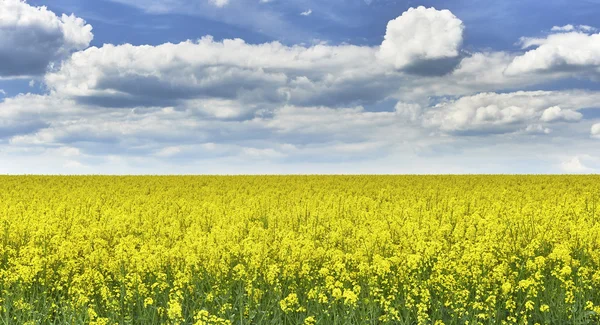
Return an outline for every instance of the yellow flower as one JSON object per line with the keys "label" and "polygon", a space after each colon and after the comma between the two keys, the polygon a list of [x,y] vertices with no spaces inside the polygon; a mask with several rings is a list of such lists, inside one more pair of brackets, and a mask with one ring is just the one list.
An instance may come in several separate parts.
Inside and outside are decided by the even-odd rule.
{"label": "yellow flower", "polygon": [[507,282],[505,282],[502,286],[502,291],[504,294],[508,294],[511,290],[512,286],[511,283]]}
{"label": "yellow flower", "polygon": [[332,294],[333,298],[337,300],[342,298],[343,296],[342,290],[339,288],[334,288],[332,292]]}
{"label": "yellow flower", "polygon": [[154,302],[152,298],[150,297],[148,297],[144,299],[144,307],[146,307],[152,305],[153,305]]}
{"label": "yellow flower", "polygon": [[[60,322],[59,314],[93,324],[111,324],[152,319],[157,323],[179,324],[190,322],[189,314],[198,325],[228,325],[242,317],[249,322],[298,322],[310,325],[333,322],[347,323],[377,315],[381,323],[442,324],[461,318],[477,324],[495,315],[507,315],[498,324],[533,323],[556,309],[552,322],[562,324],[575,322],[577,306],[584,306],[591,322],[600,321],[600,307],[594,299],[600,280],[597,221],[600,208],[600,178],[596,176],[403,176],[203,177],[84,177],[0,176],[0,258],[0,314],[9,323],[30,322],[31,315],[50,323]],[[548,297],[564,297],[564,301],[542,300]],[[434,309],[444,305],[443,319]]]}
{"label": "yellow flower", "polygon": [[288,296],[279,302],[281,310],[285,312],[286,313],[288,313],[296,311],[299,307],[299,303],[298,299],[297,294],[291,292]]}
{"label": "yellow flower", "polygon": [[343,292],[344,304],[351,306],[355,306],[357,305],[358,297],[352,290],[346,289]]}
{"label": "yellow flower", "polygon": [[535,306],[534,302],[530,300],[529,300],[527,301],[526,301],[525,305],[525,309],[529,311],[530,311],[534,310],[534,306]]}
{"label": "yellow flower", "polygon": [[565,277],[571,275],[572,271],[570,266],[566,265],[560,270],[560,274]]}
{"label": "yellow flower", "polygon": [[304,323],[302,324],[307,325],[314,325],[316,324],[316,320],[314,316],[309,316],[304,319]]}
{"label": "yellow flower", "polygon": [[168,306],[167,313],[169,319],[173,320],[178,321],[182,319],[182,308],[180,303],[176,301],[170,301]]}
{"label": "yellow flower", "polygon": [[593,310],[594,308],[594,303],[591,301],[587,301],[586,304],[585,309],[588,310]]}

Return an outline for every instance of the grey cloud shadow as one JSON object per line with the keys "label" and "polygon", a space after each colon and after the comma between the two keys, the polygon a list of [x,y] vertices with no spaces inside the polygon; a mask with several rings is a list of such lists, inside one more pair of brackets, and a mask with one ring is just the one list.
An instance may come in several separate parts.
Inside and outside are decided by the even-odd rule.
{"label": "grey cloud shadow", "polygon": [[175,106],[183,100],[216,98],[221,99],[234,100],[263,101],[269,103],[281,101],[281,95],[276,93],[277,86],[271,81],[258,78],[227,78],[211,84],[186,86],[173,84],[162,80],[155,76],[144,76],[135,75],[131,76],[102,78],[98,82],[96,90],[110,90],[120,92],[116,94],[111,94],[84,96],[79,96],[75,99],[82,104],[92,105],[115,108],[128,108],[144,106]]}
{"label": "grey cloud shadow", "polygon": [[102,95],[82,96],[78,96],[74,98],[78,103],[85,105],[96,106],[107,108],[124,108],[147,107],[162,107],[173,106],[177,104],[178,100],[172,99],[166,99],[138,96],[133,96],[126,94],[121,94],[117,95]]}
{"label": "grey cloud shadow", "polygon": [[455,70],[465,56],[466,55],[460,55],[455,57],[438,59],[430,60],[424,60],[418,61],[404,68],[403,71],[410,74],[426,77],[432,77],[443,76],[449,74]]}
{"label": "grey cloud shadow", "polygon": [[34,120],[32,121],[20,121],[4,126],[0,124],[0,139],[8,138],[19,135],[24,135],[31,134],[45,128],[49,127],[49,124],[43,121]]}
{"label": "grey cloud shadow", "polygon": [[57,52],[64,43],[64,36],[58,29],[49,31],[39,26],[31,26],[26,29],[10,28],[5,27],[0,29],[2,36],[0,39],[0,76],[11,77],[41,75],[45,73],[50,62],[56,59]]}
{"label": "grey cloud shadow", "polygon": [[461,130],[454,130],[445,132],[454,136],[465,137],[481,137],[508,134],[516,132],[519,130],[519,126],[523,123],[519,122],[512,123],[508,123],[500,125],[495,125],[481,126],[476,128]]}
{"label": "grey cloud shadow", "polygon": [[370,79],[357,79],[344,82],[315,92],[307,90],[308,95],[301,93],[305,90],[301,88],[295,89],[291,93],[290,104],[302,106],[315,106],[344,107],[360,105],[371,105],[380,102],[385,99],[398,89],[401,79],[398,75],[389,76]]}

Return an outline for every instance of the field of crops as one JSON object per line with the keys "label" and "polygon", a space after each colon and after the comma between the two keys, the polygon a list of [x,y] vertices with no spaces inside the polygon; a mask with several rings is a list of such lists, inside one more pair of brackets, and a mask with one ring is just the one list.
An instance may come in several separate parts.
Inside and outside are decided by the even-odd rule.
{"label": "field of crops", "polygon": [[600,176],[367,176],[115,177],[103,176],[77,177],[1,176],[0,187],[0,324],[17,324],[359,324],[597,324],[600,319]]}

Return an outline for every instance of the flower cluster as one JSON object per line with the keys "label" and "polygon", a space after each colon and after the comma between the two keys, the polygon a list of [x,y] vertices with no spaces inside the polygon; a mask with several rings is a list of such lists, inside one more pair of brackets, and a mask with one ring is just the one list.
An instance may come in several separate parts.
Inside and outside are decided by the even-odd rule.
{"label": "flower cluster", "polygon": [[597,324],[600,320],[600,222],[600,176],[361,176],[115,177],[93,176],[80,177],[2,176],[0,180],[0,318],[3,323],[55,324],[60,323],[125,324],[363,324]]}

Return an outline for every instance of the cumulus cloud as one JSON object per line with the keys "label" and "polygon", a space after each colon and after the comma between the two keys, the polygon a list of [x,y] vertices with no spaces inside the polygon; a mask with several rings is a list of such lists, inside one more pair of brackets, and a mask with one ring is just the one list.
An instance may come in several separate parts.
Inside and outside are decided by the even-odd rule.
{"label": "cumulus cloud", "polygon": [[577,156],[576,156],[562,162],[560,166],[563,171],[567,173],[590,173],[594,172],[594,169],[588,167],[583,164],[581,157]]}
{"label": "cumulus cloud", "polygon": [[59,17],[45,7],[34,7],[21,0],[1,0],[0,5],[0,77],[14,77],[42,75],[50,64],[68,56],[71,52],[88,47],[93,37],[91,25],[86,24],[84,20],[73,15],[63,15]]}
{"label": "cumulus cloud", "polygon": [[540,119],[541,121],[546,122],[564,121],[569,122],[573,122],[581,120],[583,116],[581,113],[574,111],[570,109],[562,109],[558,106],[554,106],[544,110]]}
{"label": "cumulus cloud", "polygon": [[388,22],[384,41],[381,45],[379,55],[381,59],[391,64],[397,69],[407,69],[414,65],[413,72],[418,73],[428,65],[442,64],[446,63],[451,68],[459,62],[451,60],[458,57],[461,44],[464,26],[461,20],[447,10],[437,10],[433,8],[420,7],[410,8],[399,17]]}
{"label": "cumulus cloud", "polygon": [[[298,45],[289,46],[276,42],[249,44],[240,39],[215,40],[209,36],[193,41],[153,46],[115,45],[107,44],[100,48],[92,47],[74,54],[56,70],[45,76],[45,83],[54,94],[75,99],[79,104],[129,108],[146,106],[177,107],[198,105],[198,111],[214,117],[247,119],[259,112],[271,111],[284,105],[345,107],[358,105],[369,106],[390,98],[406,102],[425,104],[429,96],[461,96],[479,92],[533,85],[539,82],[539,76],[527,74],[511,75],[504,73],[507,66],[513,62],[514,55],[504,52],[487,52],[459,55],[464,24],[449,11],[420,7],[410,9],[401,16],[389,23],[386,37],[381,46],[331,45],[321,43],[310,46]],[[390,69],[391,65],[401,69]]]}
{"label": "cumulus cloud", "polygon": [[59,99],[52,95],[24,95],[0,104],[0,145],[7,142],[12,148],[63,148],[54,152],[54,156],[103,156],[114,155],[145,156],[150,155],[163,159],[202,159],[206,157],[245,155],[249,157],[280,159],[292,156],[309,160],[317,148],[328,160],[333,157],[324,154],[328,152],[337,157],[358,157],[363,152],[373,152],[398,141],[413,138],[415,130],[406,129],[406,116],[397,112],[368,112],[363,107],[345,108],[285,106],[277,109],[270,115],[245,120],[229,119],[212,119],[198,114],[195,107],[141,107],[128,110],[82,105],[70,99]]}
{"label": "cumulus cloud", "polygon": [[[233,155],[240,152],[241,148],[268,148],[290,144],[297,149],[285,151],[285,156],[303,156],[306,148],[324,147],[339,148],[339,154],[349,155],[350,148],[358,156],[361,149],[380,150],[404,143],[427,141],[440,142],[429,134],[432,128],[453,135],[483,135],[507,133],[518,133],[548,135],[551,131],[549,125],[569,117],[580,106],[586,106],[600,99],[600,94],[585,92],[538,92],[484,93],[452,100],[445,100],[431,107],[423,107],[416,103],[397,102],[393,111],[372,112],[360,106],[335,108],[324,106],[282,106],[267,114],[244,120],[208,117],[194,105],[173,107],[141,107],[130,110],[100,108],[95,105],[85,108],[71,100],[56,100],[49,96],[23,96],[19,104],[10,116],[13,122],[36,111],[42,124],[20,131],[4,130],[13,146],[42,146],[78,148],[87,154],[111,154],[154,155],[158,157],[196,157],[209,154]],[[212,143],[229,149],[220,151],[199,147],[199,143]],[[36,101],[42,103],[45,97],[46,113],[34,108]],[[542,118],[546,112],[553,112],[550,118]],[[559,105],[562,110],[549,109]],[[216,101],[215,105],[229,105]],[[71,105],[78,109],[68,109]]]}
{"label": "cumulus cloud", "polygon": [[308,16],[312,14],[312,10],[310,9],[307,10],[302,12],[299,14],[303,16]]}
{"label": "cumulus cloud", "polygon": [[76,107],[72,101],[42,95],[22,94],[15,97],[6,98],[0,102],[0,141],[18,135],[23,135],[33,133],[50,125],[50,122],[58,118],[63,114],[67,114],[76,115],[83,114],[84,110]]}
{"label": "cumulus cloud", "polygon": [[[51,155],[85,163],[92,157],[118,156],[130,161],[134,157],[148,157],[168,161],[196,161],[222,159],[260,160],[280,163],[301,161],[315,163],[359,161],[363,159],[383,158],[399,150],[417,150],[423,154],[433,150],[438,154],[462,150],[456,142],[460,137],[447,138],[430,133],[431,128],[424,128],[420,125],[434,111],[452,110],[454,106],[496,105],[500,109],[529,102],[534,103],[529,109],[533,112],[524,118],[520,115],[508,116],[503,111],[497,123],[483,117],[496,115],[490,114],[474,120],[476,125],[462,125],[461,131],[449,133],[460,135],[476,129],[481,134],[501,125],[503,132],[522,132],[547,137],[550,132],[549,127],[538,122],[549,103],[557,103],[566,109],[575,109],[567,103],[576,98],[595,96],[589,93],[572,94],[547,92],[538,94],[487,94],[487,99],[475,99],[465,96],[460,105],[448,103],[438,106],[426,107],[413,103],[398,102],[393,111],[372,112],[360,107],[335,108],[322,106],[309,107],[288,105],[276,109],[271,114],[246,120],[226,119],[212,120],[198,114],[193,107],[141,107],[129,110],[104,108],[95,106],[84,107],[82,111],[68,107],[72,105],[81,109],[82,105],[70,100],[58,100],[51,96],[22,96],[20,103],[11,110],[13,121],[35,112],[45,124],[28,131],[12,133],[8,137],[10,148],[57,148]],[[470,140],[467,147],[471,150],[490,143],[482,140]],[[45,100],[48,111],[35,111],[33,103]]]}
{"label": "cumulus cloud", "polygon": [[535,130],[527,124],[537,121],[548,123],[562,121],[576,121],[582,119],[582,114],[575,110],[595,104],[600,98],[600,94],[594,92],[574,91],[533,91],[529,92],[519,91],[511,93],[483,93],[471,96],[465,96],[455,100],[442,102],[436,105],[424,115],[423,122],[425,126],[438,128],[442,131],[457,134],[488,134],[511,133],[524,129],[530,131]]}
{"label": "cumulus cloud", "polygon": [[522,49],[535,48],[515,58],[507,67],[505,73],[509,75],[513,75],[537,72],[547,73],[552,72],[578,72],[585,75],[590,73],[595,74],[600,73],[600,33],[596,34],[590,34],[580,30],[570,32],[550,34],[545,38],[521,38]]}
{"label": "cumulus cloud", "polygon": [[593,125],[592,126],[590,131],[591,137],[595,138],[600,139],[600,123],[597,123]]}
{"label": "cumulus cloud", "polygon": [[[196,42],[189,41],[176,44],[169,43],[157,46],[106,45],[101,48],[93,47],[81,52],[77,52],[56,71],[45,76],[46,83],[53,92],[103,106],[126,107],[154,104],[166,106],[174,105],[181,100],[208,98],[235,99],[243,103],[268,103],[300,100],[307,101],[305,89],[318,84],[328,86],[319,88],[324,91],[334,88],[341,88],[379,70],[374,61],[375,54],[373,48],[348,45],[330,46],[319,44],[310,47],[296,46],[286,46],[276,42],[253,45],[238,39],[216,42],[210,37],[205,37]],[[320,96],[319,92],[310,90],[314,99]]]}
{"label": "cumulus cloud", "polygon": [[[462,36],[463,23],[448,11],[421,7],[411,9],[389,24],[386,38],[381,46],[329,45],[325,44],[287,46],[277,42],[249,44],[240,39],[226,39],[218,42],[208,35],[196,41],[188,41],[175,44],[168,43],[156,46],[106,45],[100,48],[93,47],[74,54],[56,70],[46,75],[45,83],[53,93],[76,99],[79,103],[106,107],[167,106],[191,105],[199,100],[216,99],[222,102],[236,100],[238,104],[223,108],[227,112],[223,113],[213,110],[214,116],[246,118],[261,110],[272,110],[283,105],[317,106],[321,105],[337,107],[372,104],[390,97],[415,101],[415,97],[439,93],[463,95],[476,89],[487,90],[504,81],[501,65],[508,60],[505,56],[479,55],[464,59],[455,72],[433,83],[413,75],[439,76],[448,73],[463,59],[458,54]],[[485,78],[489,83],[476,79],[482,70],[491,71]],[[390,65],[401,61],[402,70],[390,72]]]}
{"label": "cumulus cloud", "polygon": [[[389,23],[382,46],[360,46],[344,44],[285,45],[278,42],[250,44],[240,39],[215,40],[210,36],[174,44],[136,46],[128,44],[92,47],[74,53],[39,80],[48,93],[44,95],[21,95],[0,101],[0,155],[16,151],[42,151],[61,162],[78,161],[88,169],[94,159],[129,161],[142,157],[157,161],[258,160],[278,163],[303,162],[335,163],[398,156],[402,160],[409,156],[459,155],[466,151],[498,145],[536,145],[568,139],[571,131],[577,128],[579,137],[590,143],[589,126],[579,109],[594,107],[600,102],[600,94],[592,91],[510,91],[539,83],[540,73],[506,73],[506,68],[522,55],[508,52],[461,52],[463,23],[448,11],[420,7],[411,9]],[[600,137],[600,126],[590,130],[592,137]],[[544,41],[524,40],[539,49]],[[574,26],[574,31],[563,31],[560,35],[583,32]],[[556,75],[546,73],[545,82]],[[552,167],[558,168],[555,156]],[[201,2],[209,7],[209,0]]]}

